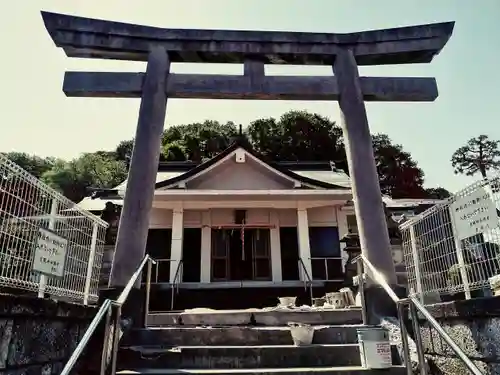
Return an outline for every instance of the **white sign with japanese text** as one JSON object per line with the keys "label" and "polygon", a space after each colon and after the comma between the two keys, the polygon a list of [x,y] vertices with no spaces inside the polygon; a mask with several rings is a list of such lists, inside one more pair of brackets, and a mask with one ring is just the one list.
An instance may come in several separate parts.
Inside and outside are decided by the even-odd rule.
{"label": "white sign with japanese text", "polygon": [[465,239],[492,229],[496,228],[499,223],[495,204],[492,200],[490,194],[483,188],[479,188],[467,196],[458,199],[450,205],[450,213],[454,221],[455,225],[456,234],[460,240]]}
{"label": "white sign with japanese text", "polygon": [[55,277],[63,277],[65,264],[68,241],[49,230],[40,227],[38,237],[34,253],[33,270],[42,274]]}

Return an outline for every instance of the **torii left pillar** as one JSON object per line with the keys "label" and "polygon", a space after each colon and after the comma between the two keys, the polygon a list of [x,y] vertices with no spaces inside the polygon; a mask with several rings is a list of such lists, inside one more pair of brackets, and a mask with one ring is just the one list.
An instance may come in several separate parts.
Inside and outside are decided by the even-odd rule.
{"label": "torii left pillar", "polygon": [[[110,281],[110,290],[106,297],[116,296],[122,291],[144,258],[149,226],[149,220],[154,194],[157,171],[160,155],[161,140],[166,113],[167,98],[165,89],[170,69],[170,62],[167,51],[161,47],[155,47],[149,53],[146,72],[143,83],[138,122],[127,182],[123,207],[120,220]],[[123,315],[131,317],[135,320],[141,320],[142,316],[139,306],[143,306],[139,279],[130,293],[127,304],[130,308],[124,307]]]}

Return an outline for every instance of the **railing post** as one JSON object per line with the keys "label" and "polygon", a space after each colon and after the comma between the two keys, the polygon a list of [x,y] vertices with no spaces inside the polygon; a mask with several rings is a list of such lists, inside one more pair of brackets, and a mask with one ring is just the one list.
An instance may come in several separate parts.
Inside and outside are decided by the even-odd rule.
{"label": "railing post", "polygon": [[180,273],[179,280],[177,284],[177,294],[179,291],[180,283],[184,282],[183,281],[183,276],[184,266],[183,259],[181,259],[180,268]]}
{"label": "railing post", "polygon": [[326,279],[327,281],[329,280],[328,265],[328,258],[324,258],[325,274]]}
{"label": "railing post", "polygon": [[459,267],[459,269],[463,285],[464,291],[465,296],[467,300],[471,299],[471,295],[469,281],[465,261],[462,249],[462,245],[460,240],[458,237],[458,233],[455,220],[454,219],[453,212],[450,212],[450,219],[452,227],[452,231]]}
{"label": "railing post", "polygon": [[360,296],[361,303],[362,321],[364,325],[368,325],[368,319],[367,314],[365,297],[364,288],[364,272],[363,261],[361,257],[357,259],[357,263],[358,285],[358,292]]}
{"label": "railing post", "polygon": [[407,375],[412,375],[413,373],[411,362],[410,354],[409,350],[408,335],[407,329],[405,323],[405,304],[408,300],[403,300],[397,303],[397,308],[400,328],[401,336],[401,340],[403,352],[404,364],[407,370]]}
{"label": "railing post", "polygon": [[150,291],[151,287],[152,261],[150,257],[148,260],[147,266],[146,287],[145,305],[144,310],[144,326],[146,329],[147,325],[147,322],[149,311]]}
{"label": "railing post", "polygon": [[423,304],[424,298],[422,284],[422,277],[421,273],[420,262],[417,245],[414,225],[410,225],[409,229],[410,233],[410,239],[412,252],[413,264],[415,270],[416,286],[417,290],[416,291],[418,297]]}
{"label": "railing post", "polygon": [[154,280],[155,284],[158,284],[159,280],[158,275],[160,270],[159,268],[162,263],[164,263],[164,262],[163,258],[162,260],[156,260],[155,269],[155,275]]}
{"label": "railing post", "polygon": [[[174,306],[174,294],[178,291],[180,282],[182,281],[182,276],[181,276],[183,260],[182,257],[178,262],[178,263],[171,285],[171,310],[173,310]],[[177,281],[178,277],[181,277],[178,282]]]}
{"label": "railing post", "polygon": [[301,258],[299,256],[298,262],[299,278],[303,281],[304,285],[304,290],[307,290],[306,278],[305,276],[303,267]]}
{"label": "railing post", "polygon": [[98,231],[99,227],[96,221],[93,226],[93,230],[92,234],[90,250],[85,281],[84,296],[84,305],[88,305],[88,301],[90,292],[91,282],[93,269],[95,257],[97,242]]}
{"label": "railing post", "polygon": [[106,370],[109,358],[109,342],[111,330],[110,322],[111,322],[112,309],[111,305],[110,305],[106,314],[106,316],[104,328],[104,335],[102,352],[101,357],[100,375],[104,375]]}
{"label": "railing post", "polygon": [[171,311],[173,311],[174,305],[174,298],[175,288],[174,284],[171,284]]}
{"label": "railing post", "polygon": [[[54,231],[55,227],[58,209],[58,203],[57,199],[53,198],[51,203],[51,207],[49,219],[48,228],[49,230]],[[40,274],[39,284],[38,297],[40,298],[44,298],[47,282],[47,276],[42,274]]]}
{"label": "railing post", "polygon": [[423,349],[423,345],[420,328],[418,320],[418,312],[413,302],[410,301],[409,308],[410,306],[410,315],[413,325],[413,327],[417,352],[419,365],[420,365],[420,375],[427,375],[427,371],[424,353]]}
{"label": "railing post", "polygon": [[113,338],[112,343],[111,362],[111,366],[110,375],[116,375],[116,368],[118,351],[118,347],[119,341],[121,337],[121,305],[116,305],[114,323]]}

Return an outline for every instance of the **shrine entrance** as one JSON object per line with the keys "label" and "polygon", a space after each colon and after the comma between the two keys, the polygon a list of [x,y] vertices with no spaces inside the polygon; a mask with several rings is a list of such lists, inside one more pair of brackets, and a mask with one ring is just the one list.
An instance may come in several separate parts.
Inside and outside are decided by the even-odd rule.
{"label": "shrine entrance", "polygon": [[271,265],[270,236],[270,232],[269,228],[242,227],[244,226],[227,228],[218,228],[212,229],[212,250],[211,281],[215,282],[230,281],[268,281],[272,280]]}

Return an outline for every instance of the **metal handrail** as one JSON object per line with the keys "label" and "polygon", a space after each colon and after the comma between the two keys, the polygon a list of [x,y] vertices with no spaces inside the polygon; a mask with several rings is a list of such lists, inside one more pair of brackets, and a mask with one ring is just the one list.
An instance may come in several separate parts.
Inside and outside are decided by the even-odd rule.
{"label": "metal handrail", "polygon": [[[362,266],[366,266],[371,272],[370,278],[382,287],[393,301],[398,305],[398,317],[400,321],[401,333],[404,355],[408,373],[411,374],[411,366],[409,366],[409,348],[406,328],[403,322],[404,312],[403,308],[405,304],[410,304],[410,316],[413,323],[415,338],[419,360],[422,375],[427,375],[427,370],[424,364],[425,360],[423,350],[423,345],[418,322],[418,311],[422,314],[441,337],[451,348],[462,361],[471,373],[475,375],[484,375],[479,369],[467,356],[464,352],[445,331],[420,301],[414,297],[400,299],[389,285],[385,278],[365,256],[362,254],[352,261],[358,263],[358,273],[360,290],[360,294],[363,293],[364,275]],[[362,308],[366,314],[364,299],[364,295],[362,295]]]}
{"label": "metal handrail", "polygon": [[106,299],[91,322],[85,333],[70,357],[68,361],[62,370],[61,375],[69,375],[80,356],[88,343],[93,334],[102,320],[108,312],[111,307],[112,303],[111,299]]}
{"label": "metal handrail", "polygon": [[359,257],[363,262],[365,266],[367,266],[372,274],[370,277],[384,289],[389,296],[395,303],[399,303],[401,300],[389,285],[385,279],[385,278],[362,253]]}
{"label": "metal handrail", "polygon": [[[174,308],[174,297],[175,293],[178,293],[179,287],[180,282],[182,281],[181,278],[181,271],[183,263],[183,259],[180,259],[178,264],[176,270],[173,280],[173,282],[171,285],[171,310],[175,309]],[[178,283],[177,281],[178,277],[179,279]],[[173,290],[176,289],[175,291]]]}
{"label": "metal handrail", "polygon": [[[156,284],[164,282],[165,281],[159,281],[160,278],[159,277],[161,265],[164,263],[167,263],[169,268],[170,268],[170,264],[172,263],[172,259],[168,258],[155,258],[156,264],[154,276],[154,281],[152,281]],[[169,280],[168,278],[167,283]]]}
{"label": "metal handrail", "polygon": [[[60,375],[69,375],[88,344],[92,336],[105,316],[108,323],[109,321],[111,317],[112,308],[117,306],[117,310],[114,333],[115,337],[118,335],[117,329],[121,313],[121,307],[126,300],[132,288],[137,281],[146,263],[150,265],[157,263],[148,255],[146,255],[136,271],[132,276],[116,301],[110,299],[106,299],[99,309],[83,336],[64,367]],[[105,369],[108,353],[108,343],[109,333],[108,324],[105,326],[105,336],[101,367],[101,375]],[[117,343],[114,339],[112,353],[116,353]],[[113,366],[116,366],[116,354],[113,359]],[[150,272],[148,272],[148,277],[150,277]]]}
{"label": "metal handrail", "polygon": [[302,268],[304,272],[305,277],[306,275],[304,282],[304,288],[307,289],[307,285],[309,284],[309,290],[311,306],[312,306],[313,302],[313,292],[312,288],[313,280],[311,276],[309,274],[302,259],[300,257],[298,261]]}
{"label": "metal handrail", "polygon": [[119,297],[116,301],[116,305],[117,304],[121,306],[126,300],[131,290],[136,283],[143,270],[144,267],[149,260],[152,264],[156,264],[156,261],[148,255],[146,255],[137,269],[133,275],[132,275],[124,289],[121,293]]}

